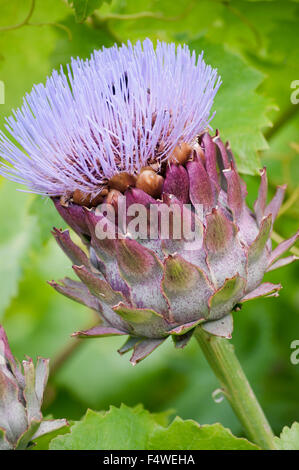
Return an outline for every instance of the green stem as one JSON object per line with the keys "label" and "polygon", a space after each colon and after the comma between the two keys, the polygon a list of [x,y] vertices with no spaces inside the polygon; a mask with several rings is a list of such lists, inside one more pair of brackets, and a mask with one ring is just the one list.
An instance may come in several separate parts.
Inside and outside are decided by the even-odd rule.
{"label": "green stem", "polygon": [[224,394],[229,401],[235,413],[244,427],[249,439],[258,445],[263,449],[275,449],[273,442],[273,433],[269,424],[246,377],[238,360],[235,354],[233,345],[226,339],[213,336],[207,333],[199,326],[195,332],[195,336],[207,360],[221,384]]}
{"label": "green stem", "polygon": [[0,32],[3,32],[12,30],[17,29],[27,24],[29,24],[28,23],[32,16],[35,8],[35,0],[31,0],[31,3],[29,11],[25,19],[21,22],[14,25],[0,27]]}
{"label": "green stem", "polygon": [[104,15],[100,15],[95,12],[92,16],[96,16],[98,20],[102,22],[112,20],[126,21],[129,20],[137,20],[147,18],[155,19],[170,22],[174,22],[182,19],[186,17],[191,11],[195,4],[195,0],[191,0],[186,6],[182,12],[178,15],[169,17],[160,12],[144,11],[139,12],[131,14],[120,14],[111,12]]}

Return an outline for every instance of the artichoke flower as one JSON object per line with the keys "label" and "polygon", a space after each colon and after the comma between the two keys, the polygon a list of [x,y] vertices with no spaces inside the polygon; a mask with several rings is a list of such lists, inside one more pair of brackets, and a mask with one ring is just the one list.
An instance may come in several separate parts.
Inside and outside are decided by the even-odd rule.
{"label": "artichoke flower", "polygon": [[[176,347],[184,347],[198,326],[214,335],[231,338],[233,324],[231,311],[240,309],[242,303],[260,296],[277,296],[281,285],[262,282],[265,272],[294,261],[296,257],[279,258],[298,239],[298,233],[272,250],[270,235],[283,198],[286,186],[278,187],[274,198],[267,205],[267,182],[266,169],[261,170],[261,184],[253,212],[246,205],[246,185],[239,176],[230,145],[223,143],[217,130],[215,137],[209,133],[210,109],[221,82],[215,71],[186,47],[158,43],[156,49],[148,39],[142,44],[117,46],[95,52],[89,60],[73,60],[67,74],[54,72],[45,85],[37,85],[26,98],[23,107],[7,120],[7,129],[21,146],[23,151],[1,133],[0,153],[7,162],[2,164],[0,171],[4,176],[28,186],[31,191],[51,197],[60,215],[81,239],[80,246],[72,241],[69,232],[55,229],[53,233],[59,245],[71,260],[79,281],[68,279],[49,283],[59,292],[97,311],[101,321],[98,326],[74,335],[88,338],[115,335],[128,335],[128,339],[120,350],[121,354],[133,350],[131,361],[134,365],[147,356],[171,335]],[[133,236],[131,228],[138,225],[133,215],[136,207],[147,216],[141,232]],[[174,222],[166,235],[161,211],[166,210]],[[193,238],[180,229],[184,222],[189,223]],[[151,218],[152,210],[158,214],[154,225]]]}
{"label": "artichoke flower", "polygon": [[48,359],[38,358],[35,368],[32,359],[28,358],[22,362],[23,369],[13,356],[10,349],[5,331],[0,324],[0,450],[19,450],[26,449],[31,442],[36,438],[65,426],[67,423],[65,419],[55,420],[43,420],[41,412],[41,406],[45,387],[47,383],[48,375],[49,363]]}

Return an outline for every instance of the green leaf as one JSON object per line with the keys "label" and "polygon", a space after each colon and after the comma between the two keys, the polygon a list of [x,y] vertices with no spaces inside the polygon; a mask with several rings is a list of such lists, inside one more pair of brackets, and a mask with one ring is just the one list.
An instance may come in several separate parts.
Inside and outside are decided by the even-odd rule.
{"label": "green leaf", "polygon": [[[84,22],[86,18],[92,14],[95,10],[101,7],[105,0],[68,0],[69,3],[73,8],[75,12],[76,21],[79,22]],[[111,3],[111,0],[106,0],[106,2]]]}
{"label": "green leaf", "polygon": [[223,449],[232,450],[258,450],[256,446],[245,439],[234,437],[230,431],[219,424],[201,426],[193,420],[184,421],[177,417],[169,427],[165,427],[168,413],[151,414],[140,405],[130,408],[122,404],[120,408],[111,407],[107,413],[88,410],[83,419],[72,427],[70,433],[54,438],[50,445],[50,450],[155,450],[189,450],[206,449],[219,450]]}
{"label": "green leaf", "polygon": [[213,108],[217,112],[211,124],[214,129],[219,128],[221,137],[229,140],[233,151],[236,156],[239,171],[249,174],[256,174],[261,165],[257,152],[267,148],[267,144],[260,129],[270,124],[265,112],[269,109],[269,101],[256,93],[256,89],[262,82],[264,77],[259,71],[247,65],[242,58],[233,53],[228,51],[221,45],[212,44],[207,40],[202,38],[189,43],[191,49],[195,49],[197,53],[204,51],[204,57],[206,62],[217,68],[222,80],[222,84],[215,99]]}
{"label": "green leaf", "polygon": [[28,215],[28,202],[31,196],[21,194],[16,192],[16,185],[2,179],[0,182],[0,218],[1,222],[0,241],[0,277],[1,281],[0,286],[0,319],[11,301],[18,294],[18,286],[21,279],[28,252],[36,234],[36,227],[35,218]]}
{"label": "green leaf", "polygon": [[149,440],[148,448],[152,450],[258,450],[258,447],[243,438],[238,438],[233,435],[230,430],[225,428],[219,423],[201,426],[193,420],[188,420],[184,421],[178,417],[166,428],[160,427],[154,430]]}
{"label": "green leaf", "polygon": [[[223,17],[222,27],[214,29],[210,36],[218,42],[223,42],[223,35],[227,32],[225,40],[232,47],[242,52],[250,61],[254,67],[258,69],[267,76],[259,90],[275,100],[275,104],[279,104],[279,114],[275,111],[273,115],[274,120],[279,119],[279,115],[292,106],[290,102],[291,82],[297,79],[299,68],[298,57],[299,45],[297,40],[299,12],[298,7],[293,0],[278,0],[271,2],[261,2],[235,1],[235,6],[248,22],[247,26],[243,27],[239,17],[226,8],[226,13]],[[252,27],[259,36],[259,44],[256,43]],[[242,26],[242,41],[240,32]]]}
{"label": "green leaf", "polygon": [[35,439],[34,440],[32,447],[29,449],[34,450],[49,450],[49,446],[51,441],[56,437],[62,435],[64,435],[70,432],[70,430],[69,426],[65,426],[52,432],[41,436]]}
{"label": "green leaf", "polygon": [[279,438],[277,437],[273,438],[277,449],[282,450],[299,450],[299,422],[294,422],[290,428],[286,426],[283,429],[281,433]]}
{"label": "green leaf", "polygon": [[122,404],[120,408],[116,408],[111,406],[108,412],[97,412],[88,410],[82,421],[76,423],[71,429],[71,433],[53,439],[50,445],[50,450],[145,450],[151,431],[158,425],[154,415],[152,415],[140,405],[134,408],[130,408]]}
{"label": "green leaf", "polygon": [[41,243],[46,243],[52,236],[51,231],[54,227],[58,227],[65,226],[64,222],[59,215],[54,206],[52,202],[49,198],[44,198],[39,195],[35,195],[30,206],[29,210],[29,214],[36,216],[40,232],[40,239]]}
{"label": "green leaf", "polygon": [[69,15],[62,20],[60,24],[67,28],[70,32],[72,36],[71,42],[63,30],[59,30],[58,40],[54,44],[53,50],[50,56],[52,67],[58,70],[62,64],[64,65],[70,61],[71,57],[79,57],[82,59],[89,57],[95,49],[99,49],[104,46],[109,47],[115,43],[115,38],[108,28],[103,25],[102,27],[96,29],[85,23],[82,24],[76,23],[73,16]]}
{"label": "green leaf", "polygon": [[158,424],[164,427],[168,426],[168,425],[170,421],[170,417],[173,413],[174,415],[174,410],[170,410],[172,409],[162,412],[152,413],[152,416],[156,422]]}
{"label": "green leaf", "polygon": [[[0,33],[0,79],[5,83],[5,104],[0,106],[0,112],[1,130],[4,130],[3,117],[11,114],[12,108],[22,105],[22,96],[31,90],[34,84],[45,81],[47,75],[51,71],[49,57],[59,33],[63,34],[67,39],[67,33],[56,26],[64,16],[68,13],[69,9],[63,2],[57,2],[57,0],[48,0],[45,2],[36,2],[32,21],[44,26],[27,26],[9,31]],[[1,2],[1,25],[12,25],[22,21],[28,13],[30,2],[22,0],[15,0],[12,2]]]}

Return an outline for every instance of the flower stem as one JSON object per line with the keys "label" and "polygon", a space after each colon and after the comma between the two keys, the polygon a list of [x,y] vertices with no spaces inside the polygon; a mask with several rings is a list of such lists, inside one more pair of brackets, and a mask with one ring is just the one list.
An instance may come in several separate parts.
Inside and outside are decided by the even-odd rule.
{"label": "flower stem", "polygon": [[242,368],[235,354],[233,345],[226,339],[213,336],[207,333],[199,326],[195,332],[195,336],[206,358],[220,382],[224,394],[229,401],[233,409],[243,426],[249,438],[263,449],[275,449],[273,441],[274,436],[270,426],[244,373]]}

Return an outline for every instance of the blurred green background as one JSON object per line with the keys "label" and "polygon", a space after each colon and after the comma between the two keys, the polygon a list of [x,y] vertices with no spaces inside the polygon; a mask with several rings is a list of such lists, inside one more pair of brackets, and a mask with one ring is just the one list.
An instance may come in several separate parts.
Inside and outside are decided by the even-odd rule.
{"label": "blurred green background", "polygon": [[[4,117],[21,104],[23,95],[31,90],[33,84],[45,80],[52,70],[66,64],[72,56],[88,57],[93,49],[125,41],[149,38],[188,43],[198,52],[204,49],[206,61],[219,68],[223,83],[214,107],[218,111],[212,125],[219,128],[225,138],[229,139],[249,188],[248,203],[252,204],[256,196],[259,180],[257,168],[267,165],[272,193],[277,184],[288,183],[287,203],[275,226],[276,240],[292,235],[298,226],[299,136],[299,105],[290,103],[291,83],[299,78],[299,5],[297,1],[260,1],[116,0],[106,3],[100,0],[79,0],[72,2],[60,0],[0,0],[0,80],[5,84],[5,104],[0,104],[0,128],[4,131]],[[13,351],[20,360],[25,355],[50,357],[53,369],[43,411],[58,417],[79,419],[88,407],[99,410],[123,402],[131,406],[141,402],[151,411],[171,409],[183,418],[194,418],[200,423],[220,422],[241,436],[242,430],[225,400],[216,404],[211,395],[218,385],[194,340],[182,351],[175,350],[169,340],[150,357],[134,368],[129,364],[128,357],[120,357],[115,350],[122,344],[120,339],[86,340],[78,344],[69,334],[96,322],[91,312],[54,292],[46,281],[72,275],[70,264],[51,238],[50,231],[53,226],[66,227],[48,200],[16,191],[17,186],[0,178],[0,319],[7,331]],[[298,285],[299,267],[298,263],[267,275],[267,280],[282,283],[284,287],[278,299],[258,300],[245,304],[241,312],[235,313],[235,328],[233,338],[237,353],[264,409],[276,433],[299,418],[299,367],[290,363],[290,343],[299,337],[299,294]]]}

